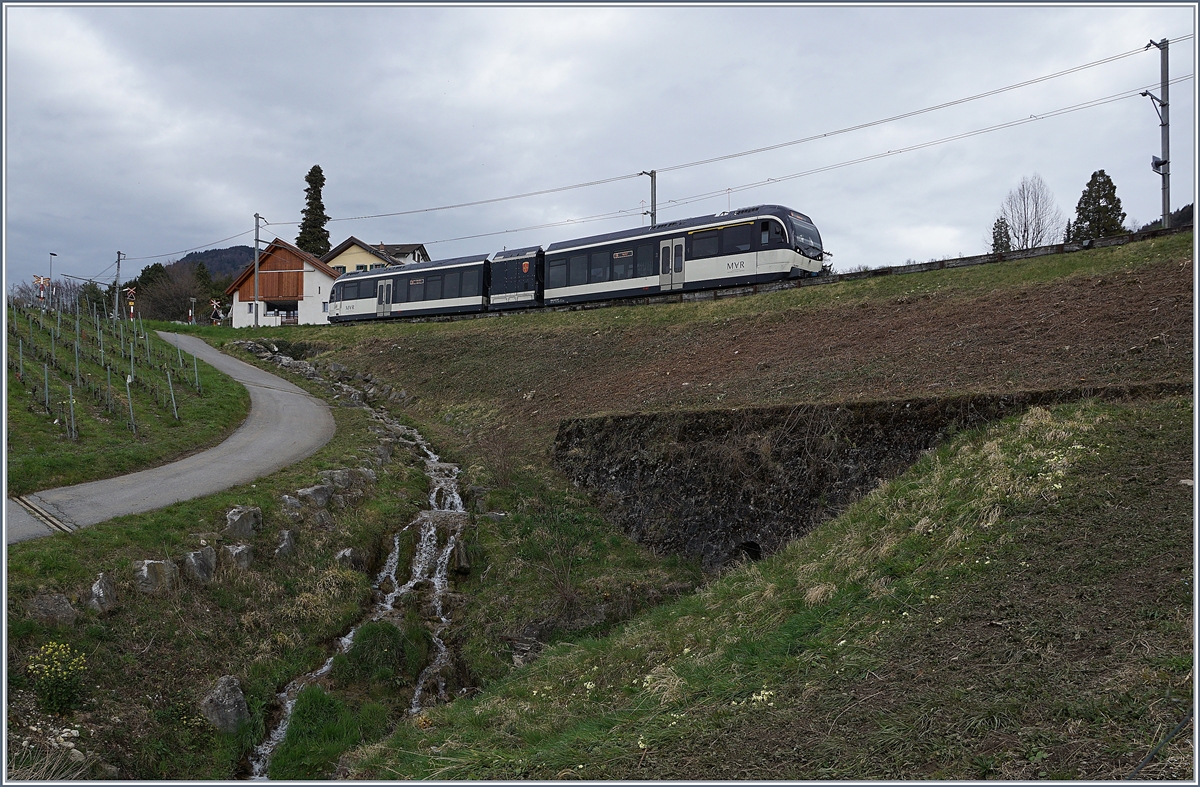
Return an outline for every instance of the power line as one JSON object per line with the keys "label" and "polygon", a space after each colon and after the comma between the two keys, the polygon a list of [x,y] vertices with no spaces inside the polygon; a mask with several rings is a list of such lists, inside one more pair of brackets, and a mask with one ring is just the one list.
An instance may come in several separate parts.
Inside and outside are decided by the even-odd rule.
{"label": "power line", "polygon": [[237,234],[199,246],[179,251],[155,255],[132,257],[124,257],[123,259],[127,261],[134,260],[140,260],[157,259],[182,254],[207,248],[251,233],[254,230],[248,230]]}
{"label": "power line", "polygon": [[[955,106],[1025,87],[1136,55],[1145,53],[1146,47],[1140,47],[1129,51],[1046,75],[959,99],[889,117],[777,144],[667,167],[658,167],[657,172],[668,172],[753,155],[877,126]],[[637,178],[641,176],[639,172],[565,186],[532,191],[514,195],[401,211],[352,217],[332,218],[330,222],[394,217],[476,206],[556,193]],[[301,222],[279,222],[279,226],[297,226]],[[1190,34],[1174,40],[1181,41],[1194,37]]]}
{"label": "power line", "polygon": [[[1145,46],[1139,48],[1025,81],[936,105],[795,140],[667,167],[658,167],[657,172],[669,172],[757,154],[877,126],[959,105],[1053,79],[1146,52]],[[329,222],[351,221],[395,217],[485,205],[597,186],[641,177],[642,172],[619,175],[575,184],[526,192],[506,196],[400,211],[349,217],[330,218]],[[479,234],[431,242],[438,243],[579,223],[616,218],[632,212],[627,209],[591,217],[554,222],[521,229]],[[248,230],[237,234],[193,248],[162,254],[124,258],[130,260],[158,259],[200,250],[249,234],[254,230]],[[813,171],[720,191],[724,194],[826,170]],[[681,205],[715,196],[715,192],[693,198],[668,201],[667,205]],[[265,226],[298,226],[301,222],[267,222]],[[835,168],[884,156],[889,153],[831,166]],[[1178,37],[1173,41],[1185,41],[1193,38],[1192,33]],[[931,145],[954,140],[962,136],[926,144]],[[1020,123],[1012,123],[989,129],[995,130]],[[985,133],[989,130],[979,130],[971,134]]]}
{"label": "power line", "polygon": [[[717,190],[677,200],[669,200],[667,204],[673,206],[679,206],[724,195],[731,192],[738,192],[857,164],[917,150],[1013,127],[1137,96],[1146,88],[1144,87],[1039,114],[1033,114],[1028,117],[931,141],[892,150],[784,176],[776,177],[744,185]],[[1187,75],[1171,80],[1172,84],[1190,79],[1194,75]]]}
{"label": "power line", "polygon": [[[995,89],[967,97],[881,119],[860,124],[791,141],[673,166],[656,168],[658,172],[668,172],[747,156],[762,152],[766,152],[864,129],[928,113],[1010,91],[1146,52],[1145,46],[1137,49],[1004,87]],[[1191,39],[1193,35],[1187,35],[1175,40]]]}
{"label": "power line", "polygon": [[[674,200],[669,200],[666,204],[672,207],[679,207],[732,193],[736,193],[905,153],[1026,124],[1137,96],[1146,88],[1136,88],[1120,93],[984,128],[966,132],[935,140],[916,144],[800,172],[698,194]],[[592,216],[518,228],[426,242],[426,245],[478,238],[618,218],[641,212],[640,206]],[[1187,75],[1171,80],[1172,84],[1190,79],[1194,75]]]}

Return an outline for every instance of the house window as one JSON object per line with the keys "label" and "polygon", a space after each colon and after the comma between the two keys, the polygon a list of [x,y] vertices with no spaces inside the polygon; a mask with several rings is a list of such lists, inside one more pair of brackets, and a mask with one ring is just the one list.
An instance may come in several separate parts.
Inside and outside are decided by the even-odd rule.
{"label": "house window", "polygon": [[359,264],[357,265],[356,266],[356,271],[364,271],[368,270],[368,266],[365,264]]}
{"label": "house window", "polygon": [[343,275],[346,271],[346,266],[342,265],[336,265],[332,266],[334,270]]}
{"label": "house window", "polygon": [[323,314],[324,313],[328,313],[329,309],[329,303],[327,302],[323,302],[322,307]]}
{"label": "house window", "polygon": [[253,313],[253,306],[254,306],[253,302],[252,302],[247,303],[248,310],[247,308],[247,313]]}

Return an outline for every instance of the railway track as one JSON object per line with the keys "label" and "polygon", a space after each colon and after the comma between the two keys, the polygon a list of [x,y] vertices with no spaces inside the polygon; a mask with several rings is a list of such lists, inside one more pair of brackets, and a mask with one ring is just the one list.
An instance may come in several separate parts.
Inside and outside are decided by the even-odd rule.
{"label": "railway track", "polygon": [[[1011,252],[996,253],[869,269],[845,273],[824,273],[802,279],[787,279],[756,285],[749,285],[630,298],[620,298],[556,306],[454,315],[435,315],[420,317],[389,317],[382,320],[413,323],[441,322],[498,317],[508,315],[580,311],[620,306],[706,301],[813,286],[893,275],[902,275],[1027,259],[1123,245],[1134,242],[1193,231],[1193,224],[1180,227],[1150,230],[1075,243],[1062,243]],[[335,325],[356,325],[361,321],[349,321]]]}
{"label": "railway track", "polygon": [[38,521],[48,526],[52,529],[67,533],[72,532],[78,528],[72,523],[65,522],[52,514],[26,496],[17,496],[12,499]]}

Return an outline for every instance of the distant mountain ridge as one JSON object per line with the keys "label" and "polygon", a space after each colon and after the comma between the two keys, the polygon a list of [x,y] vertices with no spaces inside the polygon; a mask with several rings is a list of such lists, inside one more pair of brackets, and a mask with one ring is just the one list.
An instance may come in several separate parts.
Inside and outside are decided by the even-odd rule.
{"label": "distant mountain ridge", "polygon": [[233,277],[253,261],[253,248],[249,246],[234,246],[222,249],[212,249],[190,253],[180,259],[176,264],[183,264],[194,266],[203,262],[211,278],[215,280],[226,277]]}

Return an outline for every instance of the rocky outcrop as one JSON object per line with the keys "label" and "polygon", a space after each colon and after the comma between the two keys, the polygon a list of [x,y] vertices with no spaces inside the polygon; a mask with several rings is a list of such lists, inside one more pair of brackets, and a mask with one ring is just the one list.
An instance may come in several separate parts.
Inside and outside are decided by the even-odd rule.
{"label": "rocky outcrop", "polygon": [[262,527],[262,516],[261,509],[257,507],[251,507],[237,506],[226,513],[227,523],[225,534],[232,538],[239,539],[251,539]]}
{"label": "rocky outcrop", "polygon": [[253,562],[253,550],[252,546],[244,544],[232,544],[224,547],[227,556],[234,566],[243,570],[250,568]]}
{"label": "rocky outcrop", "polygon": [[156,593],[169,591],[175,589],[179,582],[179,568],[173,561],[143,560],[134,563],[136,585],[139,591],[146,593]]}
{"label": "rocky outcrop", "polygon": [[202,715],[221,732],[228,733],[236,732],[239,724],[249,719],[248,707],[238,680],[235,676],[227,675],[220,678],[216,685],[202,701],[200,707]]}
{"label": "rocky outcrop", "polygon": [[342,565],[356,571],[367,571],[367,558],[363,551],[357,548],[349,547],[344,549],[337,554],[335,559]]}
{"label": "rocky outcrop", "polygon": [[78,614],[66,596],[60,593],[40,593],[25,601],[24,605],[26,613],[33,619],[46,626],[69,626],[74,624]]}
{"label": "rocky outcrop", "polygon": [[280,543],[276,549],[274,555],[278,559],[287,558],[293,554],[295,550],[295,539],[291,530],[284,530],[281,535],[281,539]]}
{"label": "rocky outcrop", "polygon": [[1049,405],[1090,396],[1121,397],[1157,395],[1159,385],[1033,392],[874,402],[804,405],[599,417],[562,422],[553,449],[553,462],[578,486],[590,491],[607,518],[633,538],[659,551],[698,557],[709,570],[735,559],[764,557],[839,512],[856,499],[909,467],[918,457],[954,431],[1018,413],[1032,405]]}
{"label": "rocky outcrop", "polygon": [[285,494],[281,496],[281,506],[284,514],[291,522],[298,522],[302,520],[303,516],[303,505],[299,498],[291,495]]}
{"label": "rocky outcrop", "polygon": [[117,598],[115,583],[105,572],[101,572],[97,579],[92,585],[87,605],[100,614],[106,614],[114,610],[119,606]]}
{"label": "rocky outcrop", "polygon": [[317,508],[323,508],[327,506],[333,493],[333,487],[329,484],[321,484],[303,489],[297,491],[297,498],[304,504]]}
{"label": "rocky outcrop", "polygon": [[217,566],[217,555],[215,549],[210,546],[204,546],[201,550],[190,552],[184,557],[184,568],[189,577],[195,581],[205,585],[214,579]]}

